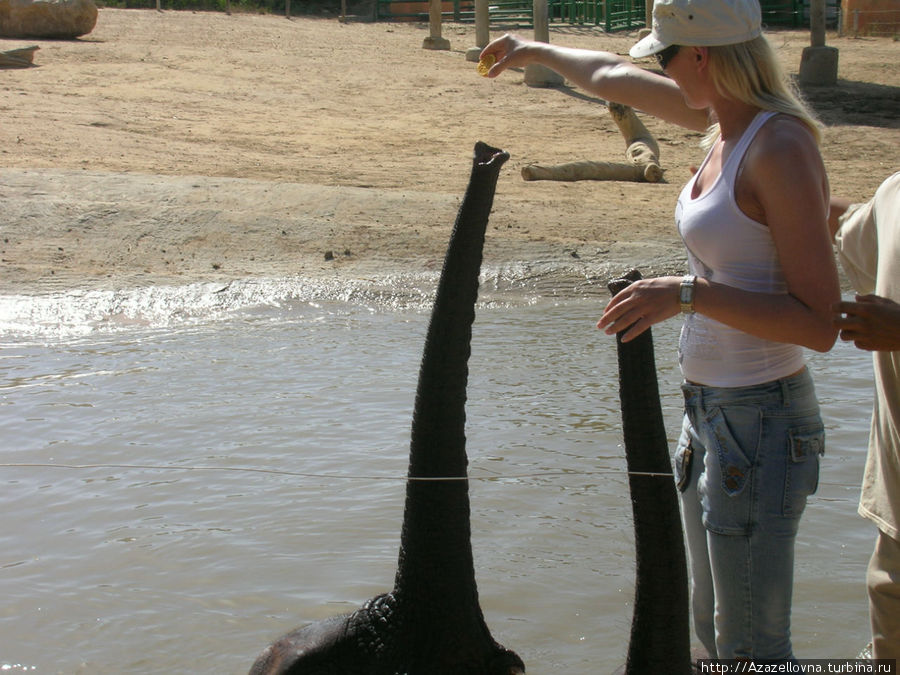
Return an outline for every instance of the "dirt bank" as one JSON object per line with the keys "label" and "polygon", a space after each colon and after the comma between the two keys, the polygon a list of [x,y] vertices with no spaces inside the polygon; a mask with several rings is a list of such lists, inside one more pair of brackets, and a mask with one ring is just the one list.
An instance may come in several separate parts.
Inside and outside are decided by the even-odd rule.
{"label": "dirt bank", "polygon": [[[660,144],[666,184],[523,182],[522,166],[582,160],[623,161],[624,140],[600,101],[575,88],[537,89],[525,86],[520,72],[489,80],[479,77],[463,53],[475,43],[473,26],[444,25],[452,51],[422,50],[427,26],[252,15],[102,9],[95,31],[77,42],[40,42],[35,69],[3,71],[2,188],[4,216],[0,229],[0,293],[13,293],[291,274],[369,274],[388,269],[417,269],[440,265],[450,227],[467,180],[472,146],[479,139],[504,148],[513,155],[500,180],[486,248],[486,263],[499,266],[525,261],[578,278],[634,263],[651,270],[679,269],[683,260],[671,217],[677,191],[702,156],[697,135],[646,118]],[[900,43],[884,38],[828,38],[840,51],[840,84],[835,88],[805,92],[828,127],[823,152],[835,192],[863,200],[898,164],[900,92],[896,80]],[[607,35],[591,28],[563,28],[551,31],[552,42],[626,53],[635,34]],[[789,72],[796,73],[807,33],[779,32],[769,35]],[[23,46],[25,42],[3,40],[0,50]]]}

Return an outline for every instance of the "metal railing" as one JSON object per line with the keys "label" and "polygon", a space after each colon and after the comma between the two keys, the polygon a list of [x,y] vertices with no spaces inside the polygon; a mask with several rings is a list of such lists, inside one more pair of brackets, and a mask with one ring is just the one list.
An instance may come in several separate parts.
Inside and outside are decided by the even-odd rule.
{"label": "metal railing", "polygon": [[[547,0],[550,24],[583,25],[599,26],[608,32],[639,29],[645,26],[645,3],[652,0]],[[762,0],[761,5],[763,25],[770,27],[782,27],[801,28],[809,25],[809,0]],[[521,27],[533,26],[533,0],[490,0],[489,16],[492,24],[515,24]],[[375,0],[375,20],[428,20],[429,0]],[[449,21],[474,22],[474,0],[444,0],[443,5],[443,18]],[[828,27],[837,27],[840,15],[840,0],[826,0],[826,19]]]}
{"label": "metal railing", "polygon": [[622,30],[630,30],[645,26],[645,0],[549,0],[548,5],[551,23],[565,23],[569,24],[602,26],[607,32]]}
{"label": "metal railing", "polygon": [[[550,24],[565,24],[602,26],[606,31],[627,30],[645,26],[645,0],[547,0]],[[513,23],[521,27],[533,26],[533,0],[490,0],[489,14],[491,23],[508,24]],[[376,19],[393,20],[428,20],[429,0],[376,0]],[[474,0],[448,0],[443,3],[443,16],[447,21],[474,22]]]}

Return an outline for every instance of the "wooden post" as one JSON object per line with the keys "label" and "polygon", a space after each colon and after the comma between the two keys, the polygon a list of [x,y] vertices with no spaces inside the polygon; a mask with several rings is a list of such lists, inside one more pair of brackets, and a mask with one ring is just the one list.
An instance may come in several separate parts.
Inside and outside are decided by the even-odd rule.
{"label": "wooden post", "polygon": [[[528,64],[525,68],[525,82],[528,86],[541,87],[558,86],[564,82],[564,78],[554,71],[540,64]],[[540,42],[549,43],[549,13],[547,0],[533,0],[533,11],[534,39]]]}
{"label": "wooden post", "polygon": [[826,32],[825,9],[825,0],[811,0],[809,8],[810,16],[811,46],[816,47],[821,47],[825,45]]}
{"label": "wooden post", "polygon": [[450,50],[450,42],[441,36],[442,24],[442,0],[430,0],[429,9],[429,24],[430,34],[423,42],[423,48],[433,50]]}
{"label": "wooden post", "polygon": [[825,45],[825,0],[810,0],[810,46],[803,49],[799,71],[799,80],[801,85],[822,86],[830,86],[836,84],[838,68],[838,49]]}
{"label": "wooden post", "polygon": [[284,0],[286,1],[285,10],[285,14],[286,18],[290,19],[291,17],[291,0]]}
{"label": "wooden post", "polygon": [[467,61],[475,62],[479,61],[481,50],[490,42],[489,19],[489,0],[475,0],[474,10],[475,14],[476,40],[476,46],[468,49],[466,55]]}
{"label": "wooden post", "polygon": [[485,47],[490,42],[489,19],[489,4],[488,0],[475,0],[476,36],[476,45],[481,48]]}
{"label": "wooden post", "polygon": [[541,42],[549,43],[549,9],[547,0],[533,0],[533,11],[534,39]]}

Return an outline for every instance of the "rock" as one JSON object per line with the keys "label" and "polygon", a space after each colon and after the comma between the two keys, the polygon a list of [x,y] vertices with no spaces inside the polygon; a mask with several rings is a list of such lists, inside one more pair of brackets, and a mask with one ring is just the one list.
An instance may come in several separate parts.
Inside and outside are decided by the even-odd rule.
{"label": "rock", "polygon": [[71,39],[90,33],[96,24],[98,12],[93,0],[0,0],[0,37],[15,38]]}

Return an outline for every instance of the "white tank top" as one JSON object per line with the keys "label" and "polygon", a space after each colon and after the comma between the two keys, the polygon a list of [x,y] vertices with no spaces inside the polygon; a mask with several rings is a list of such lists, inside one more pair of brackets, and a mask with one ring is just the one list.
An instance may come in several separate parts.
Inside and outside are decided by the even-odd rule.
{"label": "white tank top", "polygon": [[[774,243],[767,226],[747,217],[736,204],[734,193],[736,178],[746,151],[758,130],[776,113],[762,112],[755,117],[723,164],[721,173],[706,192],[692,199],[695,182],[710,159],[708,154],[698,171],[681,191],[676,208],[676,224],[687,248],[691,273],[714,282],[753,292],[787,294],[787,287]],[[750,335],[700,314],[692,314],[685,317],[679,344],[679,360],[684,378],[694,383],[722,387],[748,386],[770,381],[794,373],[804,366],[803,349],[796,345],[770,341]]]}

